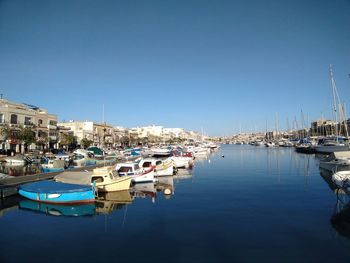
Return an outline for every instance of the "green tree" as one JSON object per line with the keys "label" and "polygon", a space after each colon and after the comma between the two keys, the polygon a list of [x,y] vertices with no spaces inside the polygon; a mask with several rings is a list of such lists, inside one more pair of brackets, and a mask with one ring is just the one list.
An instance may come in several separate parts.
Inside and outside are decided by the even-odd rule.
{"label": "green tree", "polygon": [[61,145],[65,145],[69,148],[76,148],[77,143],[77,139],[74,135],[70,134],[62,134],[61,139]]}
{"label": "green tree", "polygon": [[83,148],[85,149],[92,145],[93,141],[86,138],[83,138],[80,143]]}
{"label": "green tree", "polygon": [[14,140],[18,139],[18,132],[13,128],[8,125],[5,125],[0,128],[0,133],[3,137],[4,141],[9,140]]}
{"label": "green tree", "polygon": [[19,132],[18,136],[20,141],[23,143],[24,143],[24,147],[26,152],[28,151],[28,146],[31,144],[36,142],[35,138],[35,134],[32,129],[32,128],[27,126],[25,127],[21,126]]}

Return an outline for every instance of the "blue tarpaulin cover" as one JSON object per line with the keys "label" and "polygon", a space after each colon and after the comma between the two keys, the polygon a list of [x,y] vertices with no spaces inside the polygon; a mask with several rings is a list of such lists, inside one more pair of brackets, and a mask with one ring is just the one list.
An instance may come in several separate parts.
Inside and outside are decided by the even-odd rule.
{"label": "blue tarpaulin cover", "polygon": [[88,191],[92,189],[92,187],[87,185],[83,185],[71,184],[63,183],[52,181],[41,181],[37,182],[21,185],[19,188],[23,190],[28,192],[39,193],[46,193],[50,194],[55,193],[64,193],[83,192]]}

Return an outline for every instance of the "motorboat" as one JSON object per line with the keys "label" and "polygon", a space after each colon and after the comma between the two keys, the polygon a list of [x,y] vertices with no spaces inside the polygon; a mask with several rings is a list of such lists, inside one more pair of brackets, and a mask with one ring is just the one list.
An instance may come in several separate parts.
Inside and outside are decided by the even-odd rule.
{"label": "motorboat", "polygon": [[315,151],[319,153],[324,153],[328,154],[334,152],[349,151],[350,149],[348,144],[341,141],[338,141],[334,139],[327,139],[322,141],[317,145],[315,147]]}
{"label": "motorboat", "polygon": [[140,167],[144,168],[148,168],[155,167],[154,171],[154,175],[157,176],[168,176],[172,175],[176,173],[176,168],[175,164],[172,159],[172,158],[163,159],[151,158],[145,158],[140,160],[139,165]]}
{"label": "motorboat", "polygon": [[57,159],[48,159],[46,164],[42,164],[41,166],[44,173],[55,172],[59,172],[64,171],[64,170],[66,166],[66,161],[62,159],[63,160]]}
{"label": "motorboat", "polygon": [[131,163],[120,163],[116,165],[115,169],[121,177],[122,176],[130,176],[132,177],[131,181],[134,183],[138,183],[155,182],[154,173],[155,166],[152,166],[146,169],[144,168],[140,168],[139,164],[134,162],[129,162]]}
{"label": "motorboat", "polygon": [[345,190],[349,191],[350,189],[350,171],[348,170],[344,171],[339,171],[333,174],[332,176],[332,180],[337,186],[338,187]]}
{"label": "motorboat", "polygon": [[350,151],[343,151],[339,152],[336,152],[332,153],[328,156],[320,161],[319,166],[320,168],[333,172],[339,171],[348,170],[350,169]]}
{"label": "motorboat", "polygon": [[115,170],[113,166],[108,166],[110,167],[95,168],[91,176],[91,182],[94,187],[97,191],[98,192],[112,192],[117,191],[128,190],[130,187],[132,177],[127,175],[121,175]]}

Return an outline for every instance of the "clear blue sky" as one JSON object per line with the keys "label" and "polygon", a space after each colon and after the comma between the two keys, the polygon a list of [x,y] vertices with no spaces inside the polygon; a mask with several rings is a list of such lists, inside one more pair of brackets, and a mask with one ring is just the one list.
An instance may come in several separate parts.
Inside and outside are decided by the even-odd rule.
{"label": "clear blue sky", "polygon": [[276,116],[280,128],[287,128],[287,118],[290,124],[295,118],[300,122],[302,110],[306,119],[312,120],[322,116],[332,118],[331,89],[328,68],[332,64],[340,98],[349,104],[350,81],[350,1],[345,0],[311,1],[304,0],[286,1],[251,0],[231,1],[180,0],[138,1],[93,1],[53,0],[31,1],[1,0],[0,5],[0,91],[7,99],[41,106],[58,115],[59,120],[85,120],[102,121],[102,105],[105,104],[105,119],[108,123],[129,127],[153,124],[169,127],[182,127],[188,130],[201,130],[210,135],[226,135],[240,131],[264,131],[267,123],[270,129],[274,129]]}

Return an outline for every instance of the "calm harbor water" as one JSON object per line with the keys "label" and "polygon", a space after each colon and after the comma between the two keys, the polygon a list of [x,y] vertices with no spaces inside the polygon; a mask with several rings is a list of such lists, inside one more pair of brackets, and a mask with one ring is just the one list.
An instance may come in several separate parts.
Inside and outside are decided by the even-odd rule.
{"label": "calm harbor water", "polygon": [[[88,205],[77,207],[53,207],[42,205],[16,197],[4,201],[0,213],[0,262],[7,262],[154,262],[350,262],[350,210],[347,196],[341,194],[337,195],[327,181],[328,175],[319,171],[317,158],[313,155],[296,154],[292,148],[276,148],[256,147],[248,145],[223,145],[219,150],[210,155],[208,159],[197,160],[191,175],[185,175],[168,179],[156,189],[146,186],[139,186],[135,194],[124,193],[119,196],[109,196],[114,202],[102,201],[95,205]],[[170,186],[174,191],[171,196],[164,195],[163,190]]]}

